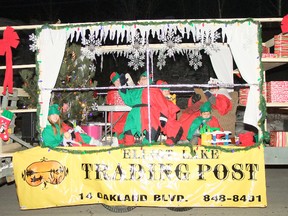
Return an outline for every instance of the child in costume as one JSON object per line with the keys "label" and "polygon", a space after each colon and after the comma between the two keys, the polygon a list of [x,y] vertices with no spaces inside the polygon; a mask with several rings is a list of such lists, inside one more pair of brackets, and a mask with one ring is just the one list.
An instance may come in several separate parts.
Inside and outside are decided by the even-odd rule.
{"label": "child in costume", "polygon": [[191,141],[192,144],[196,144],[198,141],[198,137],[200,134],[201,127],[202,128],[206,128],[206,126],[210,126],[208,127],[216,129],[221,131],[221,127],[218,121],[215,117],[211,115],[211,103],[208,101],[207,101],[200,107],[200,111],[201,115],[196,118],[192,123],[189,129],[187,136],[187,140]]}
{"label": "child in costume", "polygon": [[96,140],[88,135],[83,133],[80,134],[81,138],[81,141],[80,139],[74,142],[72,138],[71,132],[65,123],[63,123],[60,117],[60,113],[59,106],[58,104],[54,104],[49,107],[48,117],[48,121],[46,126],[43,130],[42,132],[43,146],[47,147],[54,148],[58,146],[81,146],[86,144],[97,146],[102,146],[102,143],[98,140]]}
{"label": "child in costume", "polygon": [[[161,132],[165,135],[167,136],[166,144],[171,145],[176,144],[180,139],[183,133],[183,129],[180,122],[177,121],[177,114],[180,110],[180,108],[176,105],[176,95],[174,94],[175,96],[171,97],[170,90],[168,87],[162,87],[160,89],[165,98],[168,100],[167,103],[169,110],[168,119],[166,124],[165,127],[161,127]],[[162,80],[158,80],[155,85],[165,85],[169,84],[167,82]],[[172,97],[173,98],[175,98],[174,102]]]}
{"label": "child in costume", "polygon": [[[123,144],[123,137],[119,136],[123,133],[124,126],[126,122],[128,112],[122,112],[118,111],[112,113],[113,125],[112,130],[114,137],[118,139],[119,144]],[[125,105],[125,104],[119,94],[117,89],[109,90],[106,97],[106,104],[111,105]],[[120,80],[120,75],[116,72],[112,72],[110,76],[110,80],[113,84],[113,86],[118,87],[122,86],[121,85]],[[111,114],[109,111],[108,116],[108,122],[112,123],[111,122]],[[113,139],[113,143],[115,142]]]}

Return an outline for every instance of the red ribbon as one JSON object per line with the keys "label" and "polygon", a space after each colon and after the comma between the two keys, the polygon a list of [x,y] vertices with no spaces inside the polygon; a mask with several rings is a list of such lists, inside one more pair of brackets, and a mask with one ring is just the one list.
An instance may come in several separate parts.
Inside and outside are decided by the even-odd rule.
{"label": "red ribbon", "polygon": [[6,92],[8,86],[8,92],[11,94],[13,94],[13,77],[12,58],[12,52],[11,47],[16,49],[19,43],[19,37],[12,27],[8,26],[7,26],[3,34],[3,39],[0,40],[0,55],[3,55],[3,57],[6,53],[6,68],[4,81],[3,86],[3,90],[2,94],[6,96]]}

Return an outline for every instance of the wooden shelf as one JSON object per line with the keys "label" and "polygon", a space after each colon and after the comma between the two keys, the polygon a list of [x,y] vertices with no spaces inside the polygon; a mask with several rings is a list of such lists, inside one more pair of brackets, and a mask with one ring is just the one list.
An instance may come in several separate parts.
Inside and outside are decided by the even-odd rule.
{"label": "wooden shelf", "polygon": [[273,69],[274,68],[288,63],[288,58],[262,58],[261,61],[262,59],[263,66],[265,71],[271,69]]}
{"label": "wooden shelf", "polygon": [[267,103],[266,106],[269,107],[283,107],[286,108],[284,107],[288,108],[288,102],[284,103],[276,102],[272,102],[274,103]]}

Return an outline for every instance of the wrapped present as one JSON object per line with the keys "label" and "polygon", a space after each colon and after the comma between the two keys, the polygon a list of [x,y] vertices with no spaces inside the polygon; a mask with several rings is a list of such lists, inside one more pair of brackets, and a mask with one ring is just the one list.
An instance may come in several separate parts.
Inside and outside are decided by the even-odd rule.
{"label": "wrapped present", "polygon": [[288,147],[288,132],[280,131],[271,131],[270,134],[270,145],[274,147]]}
{"label": "wrapped present", "polygon": [[271,103],[272,102],[278,102],[282,103],[283,102],[287,102],[288,100],[288,81],[272,81],[266,83],[267,97],[267,102]]}
{"label": "wrapped present", "polygon": [[278,57],[288,57],[288,35],[278,34],[280,35],[275,35],[274,38],[274,53],[278,55]]}
{"label": "wrapped present", "polygon": [[273,53],[262,53],[262,58],[276,58],[279,56],[277,54]]}
{"label": "wrapped present", "polygon": [[81,127],[84,131],[85,132],[90,136],[93,137],[93,138],[98,140],[102,138],[102,129],[103,123],[99,122],[91,122],[85,125],[81,125]]}
{"label": "wrapped present", "polygon": [[270,53],[270,51],[269,47],[268,47],[264,45],[262,47],[262,53],[265,54]]}
{"label": "wrapped present", "polygon": [[[241,88],[239,91],[239,105],[244,106],[246,106],[247,105],[247,101],[248,95],[250,88],[248,87],[243,87],[245,88]],[[266,100],[267,95],[267,91],[266,82],[265,84],[264,82],[263,87],[262,93]]]}

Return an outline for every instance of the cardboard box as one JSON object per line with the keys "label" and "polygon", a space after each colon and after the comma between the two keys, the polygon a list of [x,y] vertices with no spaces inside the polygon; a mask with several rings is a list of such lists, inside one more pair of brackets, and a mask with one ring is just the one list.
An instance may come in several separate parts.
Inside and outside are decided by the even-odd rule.
{"label": "cardboard box", "polygon": [[271,131],[270,134],[270,145],[274,147],[288,147],[288,132],[282,131]]}

